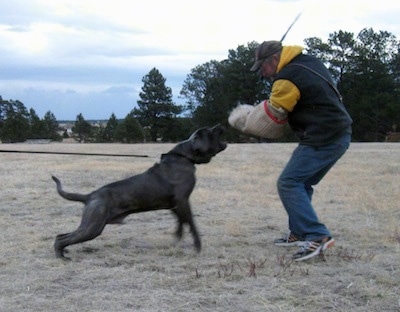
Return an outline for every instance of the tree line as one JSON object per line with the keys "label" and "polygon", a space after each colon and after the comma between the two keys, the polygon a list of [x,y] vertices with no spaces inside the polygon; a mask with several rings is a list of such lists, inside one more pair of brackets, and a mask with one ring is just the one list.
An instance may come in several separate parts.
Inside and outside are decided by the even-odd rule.
{"label": "tree line", "polygon": [[[173,102],[171,89],[166,84],[166,78],[155,68],[142,78],[143,86],[136,106],[121,120],[117,120],[113,113],[105,126],[95,128],[88,123],[81,114],[77,115],[72,132],[79,142],[123,142],[127,143],[160,141],[175,142],[184,139],[196,128],[221,123],[227,127],[227,139],[232,142],[248,141],[250,137],[242,134],[227,125],[227,115],[239,103],[255,104],[269,97],[270,82],[262,79],[248,70],[254,62],[254,52],[259,43],[254,41],[228,51],[228,57],[221,61],[211,60],[192,69],[185,79],[179,95],[185,101],[185,105],[178,105]],[[326,41],[316,37],[304,39],[305,52],[316,56],[323,61],[332,74],[346,106],[353,119],[353,141],[384,141],[388,132],[396,132],[400,121],[400,44],[394,35],[385,31],[376,32],[367,28],[360,31],[356,36],[351,32],[340,31],[332,33]],[[57,129],[55,116],[49,111],[41,120],[32,109],[28,112],[20,101],[5,101],[0,98],[0,137],[2,141],[22,141],[28,138],[48,138],[54,140],[60,139]],[[280,141],[291,141],[295,139],[289,129],[286,134]]]}
{"label": "tree line", "polygon": [[2,142],[21,142],[27,139],[42,139],[44,138],[59,141],[62,139],[58,132],[58,123],[54,114],[49,111],[45,115],[41,120],[33,109],[28,110],[23,103],[17,100],[15,101],[10,100],[10,101],[3,100],[0,95],[0,138]]}

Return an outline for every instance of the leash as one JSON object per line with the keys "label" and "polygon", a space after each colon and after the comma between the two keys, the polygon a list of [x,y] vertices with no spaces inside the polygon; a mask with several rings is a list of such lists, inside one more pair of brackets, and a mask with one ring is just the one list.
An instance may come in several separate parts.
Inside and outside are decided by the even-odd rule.
{"label": "leash", "polygon": [[0,150],[0,153],[18,153],[39,154],[46,154],[65,155],[69,155],[90,156],[96,156],[117,157],[132,157],[143,158],[147,158],[150,156],[146,155],[125,154],[113,154],[93,153],[88,153],[68,152],[58,152],[38,151],[31,151],[11,150]]}

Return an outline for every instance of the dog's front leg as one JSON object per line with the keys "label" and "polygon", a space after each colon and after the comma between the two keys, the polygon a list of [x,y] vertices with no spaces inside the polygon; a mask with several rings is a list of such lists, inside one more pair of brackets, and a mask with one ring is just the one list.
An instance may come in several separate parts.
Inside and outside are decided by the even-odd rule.
{"label": "dog's front leg", "polygon": [[177,207],[172,211],[174,211],[178,218],[178,224],[177,228],[176,235],[178,239],[181,239],[183,234],[183,224],[187,223],[190,227],[190,230],[192,234],[194,241],[194,245],[198,253],[199,252],[201,251],[201,242],[197,229],[196,224],[195,224],[191,210],[190,203],[186,200],[181,200],[183,201],[178,201]]}
{"label": "dog's front leg", "polygon": [[183,235],[183,226],[184,222],[179,217],[179,215],[177,215],[178,219],[177,229],[175,234],[177,239],[180,240],[182,239]]}

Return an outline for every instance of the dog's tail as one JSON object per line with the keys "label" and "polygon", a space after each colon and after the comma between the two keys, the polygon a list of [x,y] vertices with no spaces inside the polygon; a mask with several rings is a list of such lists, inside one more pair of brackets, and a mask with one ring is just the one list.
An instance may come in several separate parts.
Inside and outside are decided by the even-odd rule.
{"label": "dog's tail", "polygon": [[65,192],[62,188],[62,186],[60,180],[54,176],[52,176],[52,178],[55,182],[57,186],[57,191],[59,194],[59,195],[68,200],[75,201],[84,202],[84,203],[89,199],[89,195],[85,194],[71,193]]}

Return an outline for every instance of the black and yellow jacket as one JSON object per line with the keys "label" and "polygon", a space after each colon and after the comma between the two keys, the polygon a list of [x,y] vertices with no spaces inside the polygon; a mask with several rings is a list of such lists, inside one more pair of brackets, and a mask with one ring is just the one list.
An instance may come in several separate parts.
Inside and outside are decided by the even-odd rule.
{"label": "black and yellow jacket", "polygon": [[[346,134],[351,134],[351,128],[352,120],[334,89],[326,80],[333,84],[330,73],[320,60],[312,56],[302,54],[302,47],[296,46],[284,46],[282,50],[280,60],[272,86],[270,101],[274,106],[284,108],[288,113],[288,117],[289,125],[299,138],[301,144],[316,146],[322,146],[333,142],[340,137]],[[319,75],[323,76],[325,79],[321,78]]]}

